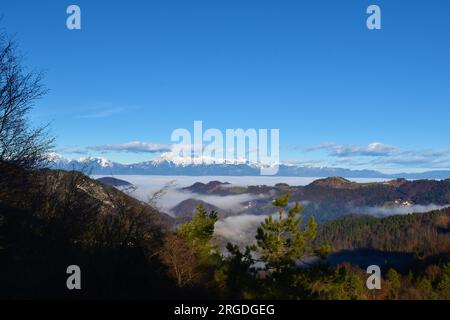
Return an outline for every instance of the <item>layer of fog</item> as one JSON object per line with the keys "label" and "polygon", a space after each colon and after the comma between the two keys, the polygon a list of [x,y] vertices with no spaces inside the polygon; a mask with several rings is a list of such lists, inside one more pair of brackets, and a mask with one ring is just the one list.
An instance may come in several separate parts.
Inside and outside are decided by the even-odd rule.
{"label": "layer of fog", "polygon": [[[282,177],[260,176],[159,176],[137,175],[117,175],[113,177],[132,183],[136,188],[131,195],[143,201],[147,201],[157,192],[167,186],[167,188],[162,196],[156,200],[156,204],[160,210],[170,214],[173,207],[185,200],[192,198],[204,201],[220,208],[226,211],[230,211],[236,214],[245,211],[245,203],[256,199],[260,196],[248,194],[242,194],[234,196],[224,196],[202,195],[179,190],[182,188],[189,186],[197,182],[207,183],[211,181],[216,181],[227,182],[234,186],[264,185],[273,186],[278,183],[286,183],[292,186],[303,186],[323,177]],[[360,178],[350,179],[356,182],[370,182],[385,181],[382,179]],[[96,179],[104,176],[92,176]]]}
{"label": "layer of fog", "polygon": [[[305,185],[320,178],[284,177],[208,177],[178,176],[146,176],[120,175],[115,177],[132,183],[136,188],[131,195],[143,201],[147,201],[156,192],[167,186],[167,191],[156,201],[159,209],[170,214],[173,207],[185,200],[192,198],[204,201],[224,210],[239,214],[218,221],[215,226],[215,236],[237,244],[247,244],[253,240],[257,228],[268,215],[257,215],[245,214],[245,204],[262,196],[247,194],[228,196],[203,195],[179,190],[198,182],[206,183],[212,181],[230,182],[232,186],[267,185],[272,186],[278,183],[285,183],[295,186]],[[419,213],[442,209],[447,206],[429,205],[394,206],[386,207],[368,207],[350,208],[348,213],[367,214],[380,217],[413,213]],[[357,182],[371,182],[377,181],[381,179],[351,179]],[[314,203],[302,201],[303,206],[314,205]]]}
{"label": "layer of fog", "polygon": [[[167,213],[172,214],[171,209],[181,202],[188,199],[197,199],[211,204],[223,210],[234,214],[238,214],[244,211],[248,202],[265,197],[261,195],[244,194],[224,196],[210,195],[203,195],[182,190],[181,188],[187,187],[197,182],[207,183],[213,181],[229,182],[233,186],[261,185],[259,184],[274,185],[286,180],[281,177],[215,177],[169,176],[120,175],[115,176],[115,178],[127,181],[133,184],[135,188],[130,195],[142,201],[147,201],[158,191],[165,189],[160,198],[156,199],[156,204],[159,209]],[[315,178],[292,178],[291,182],[301,186],[311,182]],[[95,179],[102,176],[94,176]]]}
{"label": "layer of fog", "polygon": [[253,215],[243,214],[238,216],[233,216],[217,221],[215,225],[215,236],[221,238],[225,239],[235,244],[242,245],[251,243],[255,236],[257,228],[261,223],[268,215]]}
{"label": "layer of fog", "polygon": [[[253,242],[256,234],[256,230],[268,215],[255,215],[243,214],[238,216],[232,216],[218,221],[215,225],[215,236],[222,240],[223,239],[234,244],[241,246],[249,244]],[[389,207],[369,207],[354,209],[353,213],[366,214],[379,217],[385,217],[395,215],[402,215],[414,213],[423,213],[435,210],[439,210],[448,206],[442,206],[431,204],[429,205],[418,205]],[[302,205],[307,205],[303,201]]]}
{"label": "layer of fog", "polygon": [[366,214],[374,216],[382,217],[396,215],[402,215],[414,213],[423,213],[435,210],[439,210],[448,207],[449,205],[444,206],[440,205],[431,204],[427,205],[417,205],[397,206],[381,207],[383,206],[375,207],[363,207],[352,209],[350,213]]}

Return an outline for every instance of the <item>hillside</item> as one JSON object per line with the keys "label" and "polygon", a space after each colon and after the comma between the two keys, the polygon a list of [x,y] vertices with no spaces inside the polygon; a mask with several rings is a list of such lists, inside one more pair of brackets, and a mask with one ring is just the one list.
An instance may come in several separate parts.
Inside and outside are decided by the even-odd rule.
{"label": "hillside", "polygon": [[182,190],[202,194],[222,194],[227,193],[227,188],[230,184],[226,182],[215,181],[211,181],[207,183],[205,183],[197,182],[190,186],[183,188],[182,189]]}
{"label": "hillside", "polygon": [[388,252],[394,252],[413,253],[420,257],[424,257],[444,253],[450,253],[450,208],[424,213],[391,216],[384,218],[378,218],[370,216],[352,215],[333,221],[327,222],[319,226],[318,234],[319,234],[318,240],[331,244],[333,251],[367,249]]}
{"label": "hillside", "polygon": [[[12,166],[0,164],[0,284],[0,298],[80,298],[135,297],[160,299],[193,295],[178,288],[172,279],[167,276],[164,265],[159,261],[158,254],[162,248],[165,235],[172,229],[173,219],[148,205],[132,198],[113,187],[100,183],[80,173],[51,170],[24,170]],[[80,266],[83,276],[83,291],[73,292],[66,289],[66,267],[74,264]]]}
{"label": "hillside", "polygon": [[170,210],[174,215],[176,217],[177,221],[181,222],[190,220],[193,216],[195,212],[198,205],[202,205],[208,212],[212,211],[217,212],[219,218],[225,217],[225,213],[222,210],[215,206],[211,204],[201,200],[193,199],[186,199],[178,204]]}

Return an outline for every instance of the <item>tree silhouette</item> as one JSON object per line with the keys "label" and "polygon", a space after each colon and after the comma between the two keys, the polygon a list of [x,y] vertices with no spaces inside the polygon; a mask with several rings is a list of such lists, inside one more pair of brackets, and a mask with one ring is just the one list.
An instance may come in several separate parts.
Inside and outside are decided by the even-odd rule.
{"label": "tree silhouette", "polygon": [[27,116],[31,110],[36,100],[44,96],[47,91],[42,83],[43,73],[27,72],[23,66],[23,59],[19,54],[15,43],[4,35],[0,34],[0,163],[7,163],[24,168],[33,168],[38,167],[46,162],[48,152],[52,145],[53,139],[49,138],[47,132],[47,126],[33,128],[29,122]]}

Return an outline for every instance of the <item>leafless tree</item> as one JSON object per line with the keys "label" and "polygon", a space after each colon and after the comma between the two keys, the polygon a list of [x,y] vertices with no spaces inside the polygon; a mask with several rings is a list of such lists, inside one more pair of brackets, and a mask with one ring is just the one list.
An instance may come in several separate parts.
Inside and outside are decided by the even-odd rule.
{"label": "leafless tree", "polygon": [[162,209],[158,204],[162,197],[164,197],[170,188],[172,188],[176,186],[176,180],[170,180],[170,181],[166,183],[163,187],[150,195],[147,201],[148,204],[156,209],[161,211]]}
{"label": "leafless tree", "polygon": [[54,140],[48,137],[47,126],[35,127],[34,129],[30,124],[27,117],[35,102],[46,94],[47,90],[42,84],[43,74],[31,71],[29,72],[23,68],[23,59],[18,52],[15,42],[10,40],[4,35],[0,33],[0,163],[7,163],[26,168],[35,168],[41,166],[46,160],[48,152]]}
{"label": "leafless tree", "polygon": [[186,240],[174,234],[166,236],[163,249],[160,254],[160,258],[167,267],[168,265],[168,273],[176,280],[179,287],[187,286],[195,283],[201,276],[199,269],[199,262],[197,254],[194,247],[187,244]]}

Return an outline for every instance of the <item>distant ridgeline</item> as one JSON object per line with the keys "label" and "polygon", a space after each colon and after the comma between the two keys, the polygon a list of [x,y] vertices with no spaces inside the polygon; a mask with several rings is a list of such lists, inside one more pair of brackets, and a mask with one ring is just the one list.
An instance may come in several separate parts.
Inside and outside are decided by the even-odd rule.
{"label": "distant ridgeline", "polygon": [[[86,172],[98,175],[175,175],[198,176],[260,176],[260,167],[258,164],[244,163],[216,163],[186,164],[167,159],[162,156],[153,160],[134,164],[124,164],[113,162],[107,159],[101,158],[91,158],[79,160],[68,160],[54,153],[51,157],[51,163],[50,167],[54,169],[73,170]],[[277,176],[308,177],[327,177],[340,176],[348,178],[375,178],[394,179],[398,178],[415,179],[450,179],[450,171],[431,171],[420,173],[409,173],[387,174],[372,170],[353,170],[341,168],[321,167],[320,168],[300,166],[287,164],[280,164]]]}

